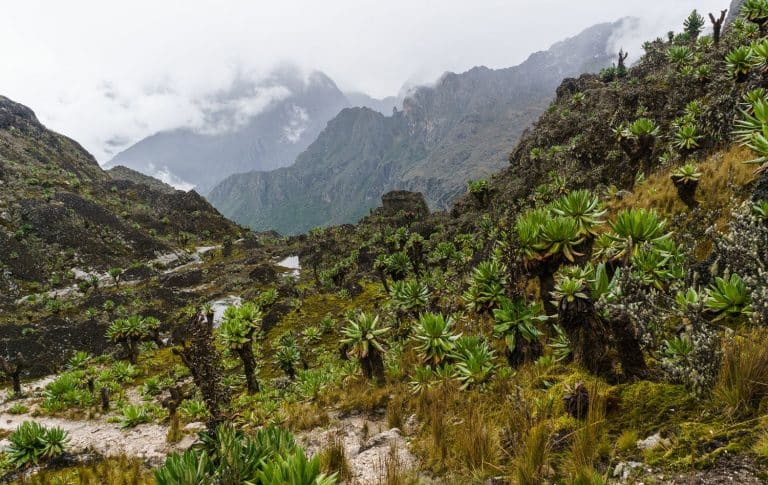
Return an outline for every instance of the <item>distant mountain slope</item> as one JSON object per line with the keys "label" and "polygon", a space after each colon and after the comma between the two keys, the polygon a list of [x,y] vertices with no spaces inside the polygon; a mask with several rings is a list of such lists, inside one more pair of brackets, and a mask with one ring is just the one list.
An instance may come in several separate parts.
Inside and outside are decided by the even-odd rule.
{"label": "distant mountain slope", "polygon": [[[107,163],[108,167],[121,165],[161,179],[165,182],[194,187],[203,194],[228,175],[251,170],[270,170],[292,164],[296,157],[314,140],[329,120],[350,103],[330,78],[318,71],[306,76],[294,69],[285,68],[258,82],[242,82],[204,102],[212,107],[207,114],[209,128],[205,130],[183,128],[155,134],[140,141],[117,155]],[[259,111],[254,105],[265,99],[272,99],[259,113],[248,115],[249,111]]]}
{"label": "distant mountain slope", "polygon": [[571,38],[553,45],[549,50],[533,54],[519,66],[496,70],[478,67],[461,74],[446,73],[434,87],[420,87],[403,100],[403,109],[388,117],[367,108],[344,109],[299,157],[293,166],[269,172],[252,172],[228,177],[208,194],[209,201],[228,217],[259,230],[274,229],[283,233],[299,233],[314,226],[352,222],[374,207],[383,193],[394,188],[422,191],[433,208],[445,208],[465,191],[467,180],[487,176],[505,166],[508,148],[514,146],[523,130],[545,110],[561,80],[584,72],[595,71],[610,64],[614,56],[610,49],[612,35],[620,29],[626,20],[596,25]]}
{"label": "distant mountain slope", "polygon": [[123,179],[113,180],[77,142],[46,129],[29,108],[0,95],[0,305],[32,292],[73,283],[72,269],[105,271],[112,267],[126,268],[136,261],[148,261],[163,253],[180,248],[180,241],[202,240],[238,234],[239,228],[224,218],[203,198],[194,191],[158,190],[153,188],[158,182],[150,184]]}

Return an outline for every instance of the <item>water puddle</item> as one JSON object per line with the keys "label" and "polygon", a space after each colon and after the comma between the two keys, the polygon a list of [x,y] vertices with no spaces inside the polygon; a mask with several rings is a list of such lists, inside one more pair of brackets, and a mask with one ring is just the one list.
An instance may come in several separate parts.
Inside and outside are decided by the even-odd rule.
{"label": "water puddle", "polygon": [[299,276],[301,268],[300,262],[298,256],[289,256],[281,260],[276,263],[277,266],[291,270],[290,273],[294,276]]}

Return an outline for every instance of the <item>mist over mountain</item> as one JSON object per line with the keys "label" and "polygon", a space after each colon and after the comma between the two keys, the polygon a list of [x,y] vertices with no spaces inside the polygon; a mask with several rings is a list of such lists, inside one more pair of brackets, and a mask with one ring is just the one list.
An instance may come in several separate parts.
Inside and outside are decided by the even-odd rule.
{"label": "mist over mountain", "polygon": [[195,188],[203,194],[228,175],[251,170],[270,170],[292,164],[295,159],[317,136],[329,120],[350,102],[331,79],[324,74],[316,71],[306,75],[294,68],[286,67],[274,71],[266,78],[256,81],[245,79],[238,80],[228,89],[215,93],[200,101],[205,117],[202,126],[186,127],[156,133],[141,140],[115,156],[106,166],[123,166],[154,177],[182,189]]}
{"label": "mist over mountain", "polygon": [[381,113],[387,116],[392,115],[393,109],[398,108],[402,105],[403,97],[401,96],[390,96],[380,99],[374,98],[364,93],[358,92],[347,92],[345,94],[351,105],[355,107],[365,107]]}
{"label": "mist over mountain", "polygon": [[293,166],[272,171],[254,171],[229,177],[207,194],[213,205],[228,217],[259,230],[273,229],[285,233],[297,233],[319,225],[353,222],[377,204],[382,193],[394,189],[422,191],[432,208],[444,209],[465,191],[468,180],[487,176],[504,166],[509,148],[514,145],[524,129],[545,110],[562,78],[598,70],[612,63],[614,37],[625,28],[629,18],[616,22],[596,25],[573,37],[553,45],[549,50],[533,54],[520,65],[504,69],[474,68],[461,74],[445,73],[434,86],[418,88],[403,100],[403,108],[387,118],[376,106],[343,110],[298,158]]}

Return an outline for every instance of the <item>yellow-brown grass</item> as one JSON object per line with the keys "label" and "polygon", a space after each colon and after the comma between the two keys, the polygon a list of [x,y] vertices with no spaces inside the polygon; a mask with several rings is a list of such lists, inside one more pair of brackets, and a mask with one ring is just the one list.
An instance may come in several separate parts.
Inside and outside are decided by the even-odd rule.
{"label": "yellow-brown grass", "polygon": [[768,329],[753,329],[743,337],[737,337],[730,343],[726,347],[721,368],[714,391],[714,397],[728,415],[735,417],[744,417],[752,415],[757,411],[762,399],[768,397],[768,340]]}
{"label": "yellow-brown grass", "polygon": [[350,480],[352,476],[343,441],[339,434],[332,434],[329,438],[328,442],[324,448],[320,451],[320,462],[322,471],[327,474],[336,473],[339,480],[343,482]]}
{"label": "yellow-brown grass", "polygon": [[286,424],[291,430],[298,431],[308,430],[320,427],[325,426],[330,422],[330,418],[327,412],[313,403],[301,402],[303,403],[285,403],[282,410],[284,415]]}
{"label": "yellow-brown grass", "polygon": [[[745,147],[735,146],[728,150],[717,153],[702,161],[697,163],[701,176],[697,189],[695,199],[706,209],[725,209],[744,198],[744,194],[740,193],[740,189],[754,180],[754,166],[742,163],[754,158],[753,154]],[[670,177],[671,170],[662,170],[654,173],[636,187],[632,194],[620,200],[612,201],[609,206],[613,213],[626,208],[653,208],[666,218],[689,210],[678,196],[677,190]]]}

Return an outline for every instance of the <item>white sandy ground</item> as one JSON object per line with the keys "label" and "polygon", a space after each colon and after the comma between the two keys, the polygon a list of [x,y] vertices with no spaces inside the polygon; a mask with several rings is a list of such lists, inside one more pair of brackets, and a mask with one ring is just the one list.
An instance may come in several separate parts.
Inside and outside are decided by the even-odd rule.
{"label": "white sandy ground", "polygon": [[[58,426],[69,433],[69,450],[75,453],[91,451],[107,456],[115,456],[124,455],[143,459],[153,466],[163,462],[167,454],[177,451],[182,451],[190,446],[196,438],[195,434],[186,435],[179,443],[173,444],[166,443],[167,426],[154,424],[143,424],[131,429],[121,429],[120,424],[107,422],[107,416],[101,416],[94,419],[74,420],[41,416],[33,417],[29,414],[14,415],[8,413],[8,409],[16,403],[24,404],[32,412],[40,398],[35,396],[57,376],[48,376],[26,384],[22,388],[28,397],[16,400],[7,400],[9,391],[0,391],[0,399],[4,400],[0,406],[0,430],[7,432],[14,431],[22,422],[32,420],[48,427]],[[6,438],[0,441],[0,448],[5,448],[10,444]]]}
{"label": "white sandy ground", "polygon": [[[69,450],[74,453],[85,452],[95,452],[105,456],[125,456],[141,458],[153,467],[162,464],[168,454],[185,450],[196,441],[196,430],[202,428],[202,423],[192,423],[186,427],[189,431],[179,443],[169,445],[166,441],[168,426],[156,424],[143,424],[130,429],[122,429],[119,423],[109,423],[106,415],[90,419],[77,420],[42,416],[32,417],[29,413],[18,415],[9,414],[8,409],[13,405],[19,403],[28,407],[31,413],[40,401],[40,395],[46,384],[57,377],[53,375],[24,384],[23,389],[26,397],[9,401],[9,390],[0,390],[0,432],[13,432],[22,422],[32,420],[48,427],[58,426],[69,433]],[[361,416],[340,416],[334,412],[329,426],[297,434],[297,439],[305,448],[309,455],[313,455],[324,449],[334,437],[338,436],[344,446],[353,476],[351,483],[358,485],[382,483],[388,461],[393,459],[393,449],[401,470],[416,469],[417,459],[409,450],[408,439],[396,428],[389,429],[384,419]],[[137,393],[128,393],[128,400],[137,402],[141,401]],[[6,438],[0,441],[0,449],[10,445]]]}
{"label": "white sandy ground", "polygon": [[386,483],[386,466],[388,461],[395,459],[399,462],[399,469],[404,472],[417,469],[417,459],[409,450],[408,440],[398,428],[387,428],[385,420],[361,416],[338,417],[333,417],[330,425],[324,428],[317,428],[305,433],[298,433],[297,438],[311,456],[317,453],[338,437],[345,449],[345,454],[350,466],[352,477],[351,483],[356,485]]}

